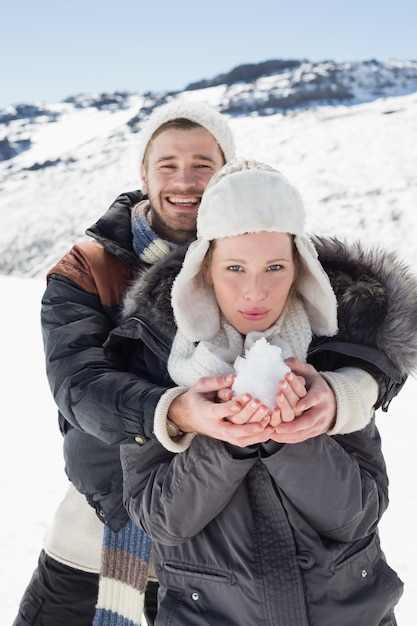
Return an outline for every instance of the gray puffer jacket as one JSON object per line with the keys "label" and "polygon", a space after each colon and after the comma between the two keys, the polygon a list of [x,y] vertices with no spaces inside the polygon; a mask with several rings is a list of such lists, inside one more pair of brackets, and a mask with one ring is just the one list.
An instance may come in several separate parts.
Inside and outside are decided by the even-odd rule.
{"label": "gray puffer jacket", "polygon": [[[388,480],[378,433],[373,420],[363,431],[332,437],[323,435],[292,446],[270,442],[244,450],[198,435],[188,450],[175,456],[153,440],[142,447],[132,444],[121,446],[125,505],[132,519],[146,531],[153,540],[154,565],[160,583],[158,616],[155,624],[177,626],[335,626],[394,626],[394,608],[402,593],[402,583],[386,562],[379,543],[377,526],[388,504]],[[364,254],[360,247],[348,247],[333,239],[317,242],[321,261],[329,273],[338,296],[340,331],[335,338],[315,340],[310,348],[309,361],[331,370],[343,362],[368,368],[377,374],[381,389],[380,403],[385,409],[416,362],[416,282],[391,255]],[[133,340],[136,324],[143,325],[141,307],[148,297],[163,299],[167,291],[166,262],[148,272],[146,283],[140,282],[131,290],[125,317],[130,318],[122,337],[116,328],[112,339]],[[156,313],[151,321],[169,335],[172,317]],[[167,312],[169,299],[157,309]],[[136,349],[130,351],[133,370]]]}
{"label": "gray puffer jacket", "polygon": [[361,432],[333,437],[323,435],[295,445],[280,445],[272,442],[259,446],[242,458],[241,451],[216,440],[198,435],[186,452],[174,455],[152,441],[142,447],[132,444],[121,446],[125,505],[131,517],[152,538],[154,567],[160,584],[158,615],[155,624],[177,626],[252,626],[260,624],[271,626],[383,626],[396,624],[393,610],[402,593],[402,583],[386,562],[379,546],[377,525],[388,504],[388,482],[377,430],[373,421]]}

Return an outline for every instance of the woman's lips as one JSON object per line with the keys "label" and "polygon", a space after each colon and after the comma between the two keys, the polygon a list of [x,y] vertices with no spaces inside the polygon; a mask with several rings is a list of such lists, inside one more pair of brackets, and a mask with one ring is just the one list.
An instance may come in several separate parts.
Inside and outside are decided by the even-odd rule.
{"label": "woman's lips", "polygon": [[264,310],[254,309],[253,310],[249,310],[241,311],[241,314],[245,320],[253,321],[257,321],[262,320],[268,315],[268,310]]}

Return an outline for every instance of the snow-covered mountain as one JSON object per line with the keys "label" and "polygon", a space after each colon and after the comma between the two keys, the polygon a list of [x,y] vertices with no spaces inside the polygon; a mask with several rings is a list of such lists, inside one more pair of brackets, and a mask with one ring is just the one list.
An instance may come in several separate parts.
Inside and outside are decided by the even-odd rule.
{"label": "snow-covered mountain", "polygon": [[346,63],[274,60],[252,65],[243,65],[214,78],[189,85],[182,92],[83,94],[55,104],[33,103],[0,109],[0,273],[40,277],[102,213],[119,193],[138,188],[140,184],[136,148],[137,136],[143,120],[155,106],[172,99],[190,99],[208,102],[228,116],[235,134],[239,153],[265,161],[280,168],[300,189],[304,198],[312,232],[343,235],[383,243],[411,261],[417,261],[415,208],[417,204],[417,61],[405,61]]}

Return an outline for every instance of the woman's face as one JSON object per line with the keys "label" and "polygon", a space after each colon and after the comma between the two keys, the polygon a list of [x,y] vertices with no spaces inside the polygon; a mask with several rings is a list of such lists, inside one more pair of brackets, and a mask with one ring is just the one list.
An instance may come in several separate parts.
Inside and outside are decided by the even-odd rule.
{"label": "woman's face", "polygon": [[207,282],[212,285],[221,311],[228,321],[241,333],[245,335],[252,331],[264,331],[277,321],[283,310],[295,278],[296,272],[292,238],[288,233],[258,232],[223,238],[216,240],[212,249],[203,266],[203,274]]}

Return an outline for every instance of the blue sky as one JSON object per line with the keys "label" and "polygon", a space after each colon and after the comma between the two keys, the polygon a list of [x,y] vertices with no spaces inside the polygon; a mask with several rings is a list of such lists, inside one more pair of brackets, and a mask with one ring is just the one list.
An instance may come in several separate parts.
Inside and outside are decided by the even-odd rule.
{"label": "blue sky", "polygon": [[346,61],[372,59],[417,59],[417,3],[413,0],[399,0],[385,4],[376,0],[351,0],[348,4],[330,1],[254,0],[250,3],[221,0],[207,2],[134,0],[74,0],[61,2],[48,0],[17,0],[3,4],[1,15],[0,58],[1,71],[0,107],[18,103],[41,101],[54,102],[79,93],[123,90],[139,92],[182,89],[189,83],[225,72],[240,64],[282,58]]}

